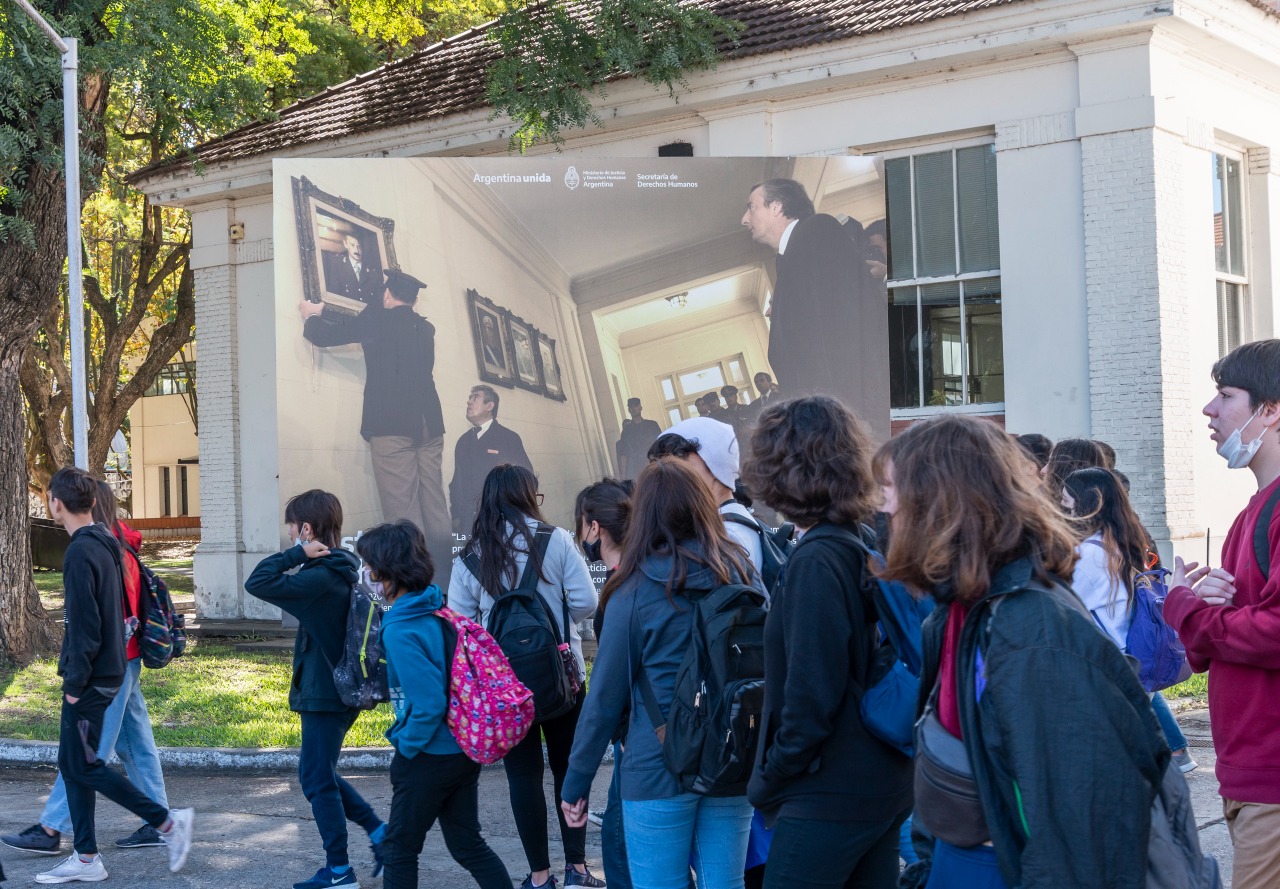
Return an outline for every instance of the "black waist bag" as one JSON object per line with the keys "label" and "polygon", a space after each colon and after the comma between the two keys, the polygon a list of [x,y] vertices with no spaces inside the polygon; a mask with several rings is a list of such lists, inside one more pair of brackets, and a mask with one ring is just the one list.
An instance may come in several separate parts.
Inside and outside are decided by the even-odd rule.
{"label": "black waist bag", "polygon": [[967,848],[981,845],[990,839],[977,787],[964,743],[944,728],[931,707],[916,725],[916,747],[914,789],[914,818],[935,837],[953,846]]}

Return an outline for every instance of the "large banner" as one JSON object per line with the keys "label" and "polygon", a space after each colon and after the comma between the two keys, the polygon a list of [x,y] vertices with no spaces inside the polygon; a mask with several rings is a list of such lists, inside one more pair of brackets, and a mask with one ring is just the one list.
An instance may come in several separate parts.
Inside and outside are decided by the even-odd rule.
{"label": "large banner", "polygon": [[884,188],[877,158],[599,159],[556,157],[479,159],[288,160],[275,162],[275,321],[277,409],[281,500],[314,486],[332,490],[344,503],[348,534],[382,520],[407,517],[422,526],[440,564],[469,534],[485,473],[498,463],[523,463],[538,475],[547,519],[569,528],[576,492],[604,475],[635,477],[655,436],[681,419],[705,413],[736,428],[745,455],[754,418],[768,401],[815,392],[832,393],[858,412],[882,439],[890,432]]}

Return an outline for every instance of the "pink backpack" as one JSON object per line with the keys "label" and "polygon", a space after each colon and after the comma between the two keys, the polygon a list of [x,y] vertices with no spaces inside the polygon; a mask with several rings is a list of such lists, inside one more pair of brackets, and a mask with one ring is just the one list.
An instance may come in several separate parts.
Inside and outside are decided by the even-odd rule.
{"label": "pink backpack", "polygon": [[498,644],[480,625],[442,606],[434,613],[454,628],[457,640],[451,666],[447,723],[462,751],[469,759],[482,764],[494,763],[501,759],[525,737],[534,723],[533,693],[520,682]]}

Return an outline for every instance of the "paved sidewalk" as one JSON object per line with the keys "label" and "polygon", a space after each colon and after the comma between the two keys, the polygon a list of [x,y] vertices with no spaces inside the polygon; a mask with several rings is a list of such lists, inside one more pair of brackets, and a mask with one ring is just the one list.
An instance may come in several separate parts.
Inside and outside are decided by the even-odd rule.
{"label": "paved sidewalk", "polygon": [[[169,769],[167,783],[171,803],[197,807],[196,844],[185,872],[169,875],[163,849],[117,850],[109,842],[132,831],[137,825],[132,816],[105,800],[98,801],[98,834],[111,885],[141,889],[285,889],[314,872],[324,861],[310,811],[293,774],[285,771]],[[1196,711],[1179,717],[1192,744],[1191,751],[1201,768],[1188,775],[1204,850],[1219,857],[1226,887],[1230,888],[1231,849],[1213,770],[1215,759],[1209,740],[1207,711]],[[501,766],[483,769],[480,787],[481,820],[487,840],[506,863],[516,885],[528,871],[510,812],[505,776]],[[0,833],[16,832],[35,822],[55,775],[48,767],[0,766]],[[475,884],[448,856],[437,828],[429,834],[421,863],[420,886],[462,889]],[[5,888],[30,885],[36,872],[50,868],[57,859],[26,854],[0,846],[0,859],[10,879]],[[391,791],[384,770],[344,772],[381,815],[388,813]],[[369,879],[371,857],[363,833],[353,825],[352,859],[364,886],[380,887],[382,881]],[[599,874],[599,829],[588,826],[587,861]],[[602,808],[610,770],[607,765],[596,780],[591,808]],[[564,868],[553,811],[549,813],[553,868]],[[548,772],[545,795],[553,798]]]}

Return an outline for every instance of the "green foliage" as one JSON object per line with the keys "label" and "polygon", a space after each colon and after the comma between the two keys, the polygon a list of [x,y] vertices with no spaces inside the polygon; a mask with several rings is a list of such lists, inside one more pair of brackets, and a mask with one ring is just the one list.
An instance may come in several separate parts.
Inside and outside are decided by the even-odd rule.
{"label": "green foliage", "polygon": [[708,11],[673,0],[601,0],[597,3],[524,5],[503,16],[489,32],[501,55],[488,69],[487,98],[497,114],[505,113],[518,124],[509,141],[509,149],[523,152],[541,140],[562,144],[561,130],[602,123],[591,107],[592,96],[605,97],[605,82],[620,76],[636,76],[675,95],[677,87],[685,85],[684,72],[715,67],[718,46],[741,30],[741,25],[721,18]]}
{"label": "green foliage", "polygon": [[1164,697],[1171,703],[1180,698],[1185,698],[1194,703],[1203,703],[1207,701],[1207,673],[1194,674],[1186,681],[1163,691]]}

